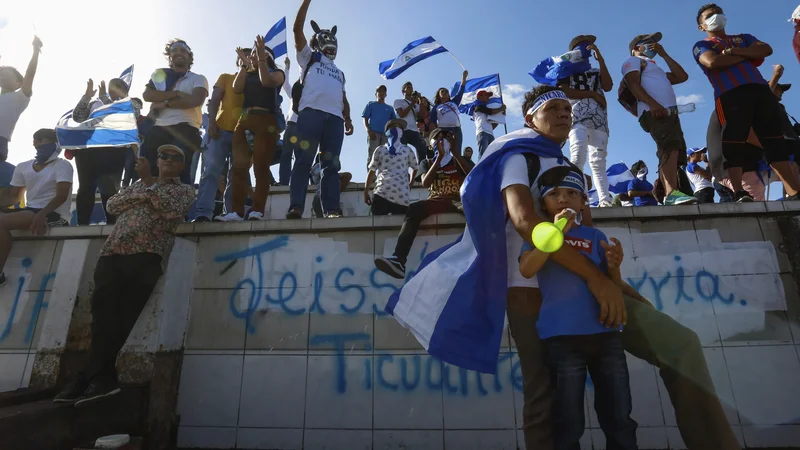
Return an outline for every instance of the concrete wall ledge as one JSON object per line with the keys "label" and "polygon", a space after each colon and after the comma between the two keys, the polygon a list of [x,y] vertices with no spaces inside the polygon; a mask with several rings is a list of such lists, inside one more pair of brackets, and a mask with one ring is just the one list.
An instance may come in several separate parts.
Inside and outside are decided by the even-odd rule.
{"label": "concrete wall ledge", "polygon": [[[192,236],[267,233],[309,233],[368,230],[372,231],[398,229],[403,221],[403,216],[359,216],[334,219],[316,219],[248,221],[231,223],[215,222],[198,224],[186,223],[179,226],[177,234],[190,240]],[[800,215],[800,202],[773,202],[731,203],[695,205],[593,208],[592,215],[597,222],[634,220],[641,221],[674,220],[689,220],[701,218],[754,216],[773,217]],[[44,236],[35,236],[27,231],[15,231],[11,233],[17,240],[106,238],[113,229],[113,225],[49,228]],[[463,217],[457,214],[444,214],[428,218],[422,224],[422,229],[439,228],[461,228],[465,224]]]}

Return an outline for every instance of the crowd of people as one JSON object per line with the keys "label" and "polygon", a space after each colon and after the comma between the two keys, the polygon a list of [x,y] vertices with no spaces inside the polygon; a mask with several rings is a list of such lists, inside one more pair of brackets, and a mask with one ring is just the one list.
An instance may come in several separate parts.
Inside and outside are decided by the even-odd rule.
{"label": "crowd of people", "polygon": [[[593,376],[599,420],[611,449],[636,449],[636,424],[632,419],[625,350],[658,366],[671,397],[684,441],[690,449],[739,449],[716,395],[696,335],[657,310],[620,278],[619,268],[624,256],[621,244],[593,227],[586,197],[591,183],[597,191],[599,206],[709,203],[715,200],[742,202],[764,200],[763,173],[775,173],[783,185],[786,201],[797,200],[800,184],[795,157],[800,140],[779,100],[791,85],[779,83],[784,68],[776,65],[769,83],[757,69],[773,49],[750,34],[726,35],[724,11],[716,4],[706,4],[697,12],[697,28],[707,36],[694,46],[694,57],[714,88],[715,112],[710,121],[706,147],[686,148],[674,87],[689,76],[661,45],[661,32],[636,36],[629,43],[630,56],[623,64],[618,99],[654,140],[658,162],[656,185],[647,181],[648,168],[642,160],[632,165],[628,192],[611,197],[605,166],[609,133],[607,93],[613,91],[613,79],[593,35],[578,35],[567,48],[586,62],[591,56],[598,63],[528,91],[522,109],[525,127],[495,139],[492,116],[505,113],[505,106],[490,106],[492,91],[480,90],[471,110],[476,127],[477,159],[464,143],[460,110],[468,74],[466,69],[456,92],[440,87],[431,101],[416,91],[410,81],[402,85],[402,97],[387,105],[387,86],[379,86],[361,114],[367,134],[367,181],[363,196],[373,215],[404,215],[394,254],[375,259],[376,268],[393,277],[406,279],[405,263],[421,222],[431,215],[453,212],[467,215],[466,239],[459,239],[452,248],[474,245],[475,261],[504,262],[509,274],[498,292],[475,288],[460,301],[503,294],[501,301],[519,352],[524,382],[524,434],[528,448],[576,449],[584,428],[583,393],[586,370]],[[206,77],[191,71],[195,56],[187,42],[174,38],[163,49],[169,66],[154,71],[140,100],[132,99],[142,142],[138,154],[131,148],[97,148],[66,151],[66,160],[74,157],[80,183],[76,203],[78,225],[87,225],[99,188],[107,222],[116,224],[102,251],[94,274],[92,342],[89,366],[54,400],[82,406],[120,392],[113,363],[161,274],[173,244],[175,231],[195,203],[193,222],[262,220],[271,185],[290,186],[287,219],[303,218],[309,182],[317,186],[312,209],[318,217],[337,218],[343,214],[339,196],[353,175],[341,172],[340,157],[344,138],[354,131],[344,72],[337,65],[337,26],[325,30],[310,20],[314,34],[307,39],[304,29],[311,0],[303,0],[292,28],[300,77],[291,84],[288,57],[281,69],[260,35],[250,48],[236,48],[235,73],[220,74],[211,90]],[[14,126],[30,100],[42,42],[37,37],[25,76],[9,66],[0,67],[0,207],[6,208],[0,216],[0,286],[6,282],[2,269],[12,248],[11,230],[29,229],[40,235],[48,226],[66,226],[71,216],[72,165],[62,159],[56,130],[43,128],[33,135],[36,158],[13,167],[5,161]],[[130,87],[121,78],[99,83],[99,96],[91,79],[73,112],[74,121],[85,121],[96,108],[127,98]],[[537,223],[566,219],[567,245],[552,254],[535,247],[531,235]],[[428,199],[411,203],[410,190],[416,181],[429,190]],[[429,264],[415,276],[420,284],[444,281],[420,276],[436,264]],[[200,164],[201,176],[195,193],[193,164]],[[800,6],[791,18],[800,30]],[[405,286],[389,310],[403,301]],[[569,140],[569,156],[562,155],[561,146]],[[269,169],[279,164],[277,181]],[[492,245],[478,245],[491,234]],[[447,250],[430,257],[447,258]],[[145,102],[150,113],[140,114]],[[590,176],[582,171],[588,161]]]}

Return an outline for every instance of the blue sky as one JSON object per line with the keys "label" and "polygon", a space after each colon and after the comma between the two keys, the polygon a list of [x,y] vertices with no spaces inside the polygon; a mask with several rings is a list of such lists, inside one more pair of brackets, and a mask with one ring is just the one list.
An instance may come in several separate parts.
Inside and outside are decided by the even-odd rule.
{"label": "blue sky", "polygon": [[[535,83],[527,73],[539,60],[565,52],[571,38],[579,34],[595,34],[615,84],[609,96],[609,164],[622,160],[631,164],[640,158],[655,167],[655,148],[651,138],[640,129],[637,121],[616,102],[616,92],[629,41],[637,34],[662,31],[664,48],[689,72],[690,80],[676,88],[678,94],[697,102],[698,111],[681,116],[688,146],[704,146],[706,125],[713,109],[713,90],[690,54],[694,43],[705,35],[696,28],[695,15],[702,2],[679,0],[652,2],[623,0],[558,2],[450,0],[393,2],[360,0],[313,0],[308,17],[326,28],[337,25],[340,48],[337,64],[345,72],[356,132],[345,140],[342,152],[343,169],[354,173],[355,181],[365,180],[366,133],[359,117],[366,102],[373,100],[376,85],[387,84],[390,101],[400,97],[401,84],[410,79],[418,90],[431,99],[437,87],[450,87],[460,79],[461,67],[445,53],[416,65],[395,80],[383,81],[377,71],[378,62],[395,57],[408,42],[431,34],[460,59],[474,77],[500,72],[510,116],[509,131],[520,128],[522,121],[519,110],[521,96]],[[0,13],[8,23],[0,33],[0,63],[15,65],[23,71],[30,54],[29,42],[34,26],[46,44],[31,104],[21,118],[11,144],[10,162],[16,162],[32,158],[30,137],[37,128],[53,126],[60,115],[74,106],[84,91],[86,78],[107,79],[117,75],[126,67],[135,62],[134,94],[139,95],[151,71],[166,64],[161,54],[165,42],[174,36],[186,39],[196,55],[193,71],[205,75],[212,85],[220,73],[234,71],[235,46],[250,46],[256,33],[263,33],[283,15],[291,28],[300,0],[160,1],[144,0],[131,7],[130,2],[109,1],[93,3],[94,9],[71,8],[75,3],[34,0]],[[798,0],[771,0],[759,3],[738,0],[721,2],[728,18],[728,33],[747,32],[772,45],[774,53],[760,69],[768,79],[774,63],[786,66],[784,82],[796,82],[800,69],[790,47],[793,29],[787,21]],[[102,31],[96,15],[124,6],[127,11],[111,26],[117,33]],[[800,85],[784,96],[788,112],[800,115]],[[474,146],[474,128],[468,117],[463,116],[465,144]],[[290,76],[294,80],[300,74],[295,63]],[[46,17],[35,12],[48,10]]]}

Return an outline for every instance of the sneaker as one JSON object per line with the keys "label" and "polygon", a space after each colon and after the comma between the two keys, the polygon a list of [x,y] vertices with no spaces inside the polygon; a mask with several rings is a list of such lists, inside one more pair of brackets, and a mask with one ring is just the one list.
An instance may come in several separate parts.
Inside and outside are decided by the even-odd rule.
{"label": "sneaker", "polygon": [[301,219],[302,217],[302,212],[300,209],[294,208],[296,209],[291,209],[287,212],[286,217],[286,219]]}
{"label": "sneaker", "polygon": [[212,222],[210,221],[212,220],[205,216],[198,216],[191,222],[194,223],[203,223]]}
{"label": "sneaker", "polygon": [[[784,201],[794,201],[800,199],[800,193],[790,196],[787,196],[782,199]],[[0,283],[2,283],[2,281],[0,281]],[[0,284],[1,287],[2,284]]]}
{"label": "sneaker", "polygon": [[603,201],[599,203],[598,206],[602,208],[603,207],[613,207],[613,204],[607,201]]}
{"label": "sneaker", "polygon": [[329,218],[341,218],[342,216],[343,215],[339,212],[330,212],[324,217]]}
{"label": "sneaker", "polygon": [[0,273],[0,287],[4,286],[7,284],[7,280],[5,275],[4,272],[2,273]]}
{"label": "sneaker", "polygon": [[380,257],[375,259],[375,266],[381,271],[397,279],[401,279],[405,278],[405,264],[399,261],[399,260],[395,255],[390,257]]}
{"label": "sneaker", "polygon": [[121,393],[121,389],[116,381],[106,383],[94,381],[88,387],[81,397],[75,401],[74,406],[78,408],[84,407],[108,397]]}
{"label": "sneaker", "polygon": [[753,202],[754,200],[749,194],[747,191],[742,190],[742,191],[737,192],[734,198],[734,202],[739,203],[746,203]]}
{"label": "sneaker", "polygon": [[667,206],[679,205],[688,204],[697,204],[697,198],[693,196],[687,195],[677,190],[673,190],[664,200],[664,205]]}
{"label": "sneaker", "polygon": [[250,220],[264,220],[264,216],[263,213],[258,212],[254,211],[251,211],[247,219]]}
{"label": "sneaker", "polygon": [[57,396],[53,399],[53,403],[72,403],[81,398],[86,391],[89,384],[85,379],[79,378],[72,382],[56,395]]}
{"label": "sneaker", "polygon": [[245,220],[235,212],[232,212],[227,214],[218,216],[213,219],[216,221],[227,222],[231,222],[242,221]]}

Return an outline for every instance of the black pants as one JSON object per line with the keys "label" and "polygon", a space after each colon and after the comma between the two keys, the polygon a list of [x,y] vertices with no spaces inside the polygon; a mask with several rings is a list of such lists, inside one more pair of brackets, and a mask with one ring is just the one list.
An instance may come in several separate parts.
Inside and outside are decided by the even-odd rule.
{"label": "black pants", "polygon": [[763,148],[763,157],[770,164],[788,160],[789,152],[786,146],[782,125],[782,112],[777,99],[767,85],[755,84],[746,84],[730,90],[720,95],[716,102],[716,112],[722,128],[722,149],[725,160],[725,168],[743,168],[752,155],[753,151],[746,141],[752,128]]}
{"label": "black pants", "polygon": [[76,200],[77,225],[89,225],[91,216],[95,203],[95,192],[99,189],[105,214],[106,223],[113,225],[116,221],[116,217],[107,213],[106,206],[108,199],[119,191],[122,174],[125,163],[126,153],[132,153],[130,148],[92,148],[80,150],[76,153],[75,160],[79,184]]}
{"label": "black pants", "polygon": [[95,287],[92,296],[91,304],[92,312],[92,336],[90,350],[89,363],[83,376],[88,380],[100,379],[116,382],[116,370],[115,365],[118,352],[122,348],[162,273],[160,256],[152,253],[143,253],[131,255],[118,255],[104,256],[99,258],[94,274]]}
{"label": "black pants", "polygon": [[405,219],[402,225],[396,246],[394,254],[402,263],[405,263],[421,223],[423,220],[432,215],[450,213],[458,213],[463,214],[463,207],[459,198],[430,198],[429,199],[417,202],[411,203],[406,212]]}
{"label": "black pants", "polygon": [[159,171],[157,165],[157,150],[160,146],[168,144],[175,145],[184,150],[184,169],[180,176],[181,182],[185,184],[191,184],[192,176],[191,171],[193,154],[200,151],[201,140],[202,141],[199,130],[187,123],[181,123],[173,126],[154,126],[148,133],[143,144],[142,149],[143,153],[150,163],[153,176],[158,176]]}
{"label": "black pants", "polygon": [[408,206],[400,205],[390,201],[379,195],[375,194],[372,199],[372,204],[370,209],[373,216],[384,215],[390,215],[388,214],[397,215],[404,214],[408,211]]}
{"label": "black pants", "polygon": [[417,156],[417,160],[420,162],[426,159],[428,151],[428,146],[424,139],[422,135],[418,132],[408,130],[404,130],[401,142],[406,145],[411,145],[415,148]]}
{"label": "black pants", "polygon": [[699,204],[714,203],[715,191],[714,187],[707,187],[694,192],[694,197],[696,197]]}

